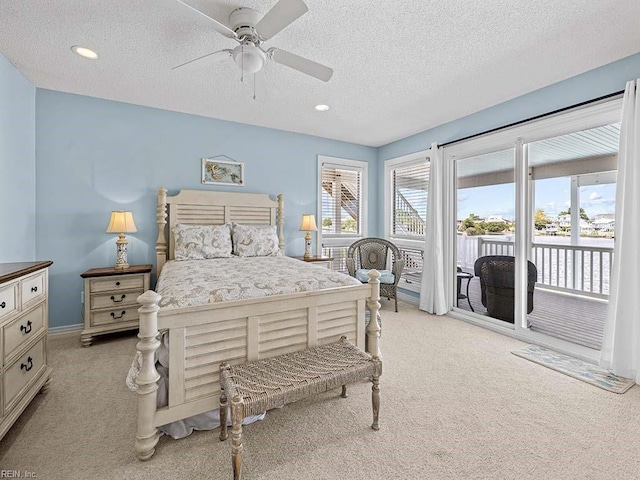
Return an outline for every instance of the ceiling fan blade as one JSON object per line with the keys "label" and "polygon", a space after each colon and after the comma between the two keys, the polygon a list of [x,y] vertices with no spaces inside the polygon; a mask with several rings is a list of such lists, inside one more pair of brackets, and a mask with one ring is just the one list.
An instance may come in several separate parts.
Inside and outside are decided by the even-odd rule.
{"label": "ceiling fan blade", "polygon": [[188,67],[185,69],[190,69],[196,66],[199,68],[216,63],[232,56],[232,50],[226,49],[225,50],[217,51],[197,58],[176,66],[171,69],[174,70],[179,68]]}
{"label": "ceiling fan blade", "polygon": [[230,28],[190,5],[181,0],[175,0],[178,2],[194,11],[213,22],[213,28],[218,32],[225,36],[230,38],[237,39],[237,34],[232,30]]}
{"label": "ceiling fan blade", "polygon": [[329,81],[333,74],[333,69],[330,68],[313,61],[289,52],[275,48],[269,49],[272,59],[276,62],[326,82]]}
{"label": "ceiling fan blade", "polygon": [[279,0],[279,2],[267,12],[261,20],[256,24],[255,29],[262,39],[266,40],[271,38],[308,11],[308,8],[302,0]]}

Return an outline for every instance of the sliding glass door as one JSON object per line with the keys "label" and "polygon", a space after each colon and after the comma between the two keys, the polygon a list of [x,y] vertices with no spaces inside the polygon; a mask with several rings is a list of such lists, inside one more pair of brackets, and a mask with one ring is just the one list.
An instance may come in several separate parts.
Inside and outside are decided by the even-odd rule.
{"label": "sliding glass door", "polygon": [[453,310],[466,319],[495,328],[514,330],[516,336],[590,358],[596,358],[601,345],[609,291],[609,277],[613,259],[613,237],[615,222],[615,189],[621,101],[616,100],[491,134],[445,149],[445,159],[454,165],[452,182],[455,186],[449,221],[455,240],[451,245],[450,268],[455,270]]}
{"label": "sliding glass door", "polygon": [[616,164],[620,130],[617,123],[532,142],[529,146],[529,158],[535,211],[531,257],[538,269],[536,290],[539,306],[527,316],[532,330],[594,349],[601,349],[609,292],[609,280],[613,257],[615,216]]}
{"label": "sliding glass door", "polygon": [[516,219],[515,190],[515,149],[511,148],[456,160],[456,297],[455,306],[501,322],[513,324],[515,300],[514,253],[516,229],[520,222]]}

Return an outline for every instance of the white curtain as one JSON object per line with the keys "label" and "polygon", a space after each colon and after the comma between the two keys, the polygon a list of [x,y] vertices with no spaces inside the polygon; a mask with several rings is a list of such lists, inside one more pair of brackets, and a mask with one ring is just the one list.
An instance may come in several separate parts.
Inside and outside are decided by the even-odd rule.
{"label": "white curtain", "polygon": [[637,273],[640,266],[640,250],[637,245],[640,234],[640,98],[639,80],[627,82],[623,101],[623,105],[618,163],[615,221],[615,236],[614,259],[611,277],[609,305],[601,354],[600,365],[618,375],[633,379],[640,385],[640,278]]}
{"label": "white curtain", "polygon": [[433,143],[431,147],[427,210],[426,227],[422,277],[421,282],[420,303],[419,308],[432,314],[441,315],[449,311],[445,292],[444,251],[444,234],[445,230],[444,219],[446,169],[444,163],[442,148],[438,149],[437,143]]}

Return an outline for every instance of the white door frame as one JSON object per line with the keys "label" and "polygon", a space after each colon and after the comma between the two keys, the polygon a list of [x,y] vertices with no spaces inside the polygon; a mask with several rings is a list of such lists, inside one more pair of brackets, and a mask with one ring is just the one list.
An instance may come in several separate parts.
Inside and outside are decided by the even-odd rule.
{"label": "white door frame", "polygon": [[[533,198],[529,189],[528,143],[548,138],[618,122],[621,118],[622,98],[616,98],[546,117],[448,146],[444,148],[444,161],[451,165],[447,180],[452,189],[447,199],[450,206],[446,211],[446,222],[450,227],[451,240],[445,244],[445,257],[452,272],[456,267],[456,255],[455,232],[457,221],[456,215],[457,209],[456,160],[512,148],[516,148],[516,224],[531,224]],[[526,293],[528,249],[531,241],[531,233],[528,228],[516,228],[516,282],[515,315],[516,321],[513,325],[463,310],[454,306],[449,314],[454,317],[522,340],[540,345],[590,361],[599,361],[599,351],[533,331],[526,327]],[[452,297],[456,290],[454,285]]]}

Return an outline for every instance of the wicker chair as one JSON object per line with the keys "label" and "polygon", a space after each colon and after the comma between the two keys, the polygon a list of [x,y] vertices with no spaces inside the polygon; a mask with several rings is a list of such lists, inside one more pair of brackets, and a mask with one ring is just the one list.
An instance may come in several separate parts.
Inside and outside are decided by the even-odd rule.
{"label": "wicker chair", "polygon": [[[480,280],[482,305],[486,307],[489,316],[514,324],[515,294],[515,257],[509,256],[492,255],[478,258],[474,265],[474,273]],[[535,283],[537,279],[537,267],[528,260],[527,313],[531,313],[533,309],[533,299]]]}
{"label": "wicker chair", "polygon": [[[364,238],[355,242],[348,248],[346,262],[349,275],[358,279],[358,270],[365,269],[367,270],[372,269],[380,270],[383,274],[380,278],[380,293],[381,297],[387,297],[389,300],[393,298],[395,302],[395,311],[398,312],[397,290],[397,286],[404,268],[405,262],[401,257],[399,249],[392,243],[384,239],[378,238]],[[389,265],[391,265],[391,271],[387,270]]]}

